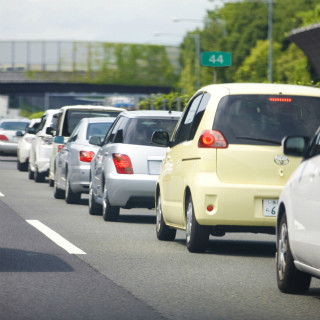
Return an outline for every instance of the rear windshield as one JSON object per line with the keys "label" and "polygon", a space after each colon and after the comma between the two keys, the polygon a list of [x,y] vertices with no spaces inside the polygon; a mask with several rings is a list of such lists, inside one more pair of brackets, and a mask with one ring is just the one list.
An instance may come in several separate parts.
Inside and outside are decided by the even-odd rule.
{"label": "rear windshield", "polygon": [[0,124],[0,128],[4,130],[25,130],[29,123],[30,122],[17,122],[11,121],[9,122],[4,122]]}
{"label": "rear windshield", "polygon": [[112,124],[112,122],[108,123],[92,123],[88,124],[88,126],[86,136],[86,140],[89,140],[91,136],[98,136],[103,140]]}
{"label": "rear windshield", "polygon": [[116,117],[120,112],[120,111],[88,110],[67,110],[63,127],[62,131],[62,135],[65,136],[70,136],[74,129],[82,118],[99,117]]}
{"label": "rear windshield", "polygon": [[176,125],[178,118],[165,118],[161,119],[161,118],[156,119],[146,118],[136,118],[130,120],[128,124],[124,133],[123,139],[123,143],[130,144],[147,145],[151,145],[151,138],[154,131],[167,131],[171,137],[171,135]]}
{"label": "rear windshield", "polygon": [[283,137],[291,135],[300,135],[312,137],[320,124],[320,98],[314,97],[295,96],[259,95],[232,95],[222,98],[219,104],[213,125],[213,129],[221,132],[224,136],[229,144],[243,144],[266,145],[280,145]]}

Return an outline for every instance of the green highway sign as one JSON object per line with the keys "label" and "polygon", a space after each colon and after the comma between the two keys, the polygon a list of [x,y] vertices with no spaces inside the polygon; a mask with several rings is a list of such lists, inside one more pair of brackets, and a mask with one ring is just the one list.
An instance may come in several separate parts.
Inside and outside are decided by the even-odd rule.
{"label": "green highway sign", "polygon": [[213,51],[215,52],[202,52],[201,55],[201,65],[205,66],[214,67],[220,67],[231,66],[231,53],[229,52]]}

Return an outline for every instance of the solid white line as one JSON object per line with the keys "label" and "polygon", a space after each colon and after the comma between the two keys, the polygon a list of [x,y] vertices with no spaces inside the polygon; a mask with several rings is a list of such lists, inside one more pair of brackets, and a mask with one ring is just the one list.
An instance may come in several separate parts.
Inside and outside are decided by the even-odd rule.
{"label": "solid white line", "polygon": [[69,253],[72,254],[86,254],[85,252],[75,246],[67,240],[51,229],[39,221],[37,220],[25,220],[45,235],[59,246],[61,247]]}
{"label": "solid white line", "polygon": [[0,192],[0,197],[4,197],[4,194]]}

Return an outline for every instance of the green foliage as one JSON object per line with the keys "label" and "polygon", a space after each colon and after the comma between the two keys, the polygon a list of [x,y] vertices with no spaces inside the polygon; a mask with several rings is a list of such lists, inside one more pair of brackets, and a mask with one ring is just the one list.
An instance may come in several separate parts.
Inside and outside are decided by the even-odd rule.
{"label": "green foliage", "polygon": [[[237,2],[229,2],[208,12],[203,30],[196,30],[192,32],[200,34],[201,42],[201,51],[226,51],[232,53],[232,67],[216,68],[218,83],[239,81],[250,82],[268,82],[268,2],[261,0],[246,0]],[[320,6],[317,0],[272,0],[272,43],[273,81],[287,83],[307,83],[319,81],[312,72],[308,61],[303,52],[287,39],[287,35],[294,29],[313,23],[320,23]],[[187,34],[181,46],[181,62],[182,70],[179,83],[180,90],[187,87],[187,92],[191,92],[197,89],[195,85],[195,70],[194,66],[195,56],[195,50]],[[201,66],[201,86],[208,84],[213,82],[213,68]]]}
{"label": "green foliage", "polygon": [[139,103],[139,109],[142,110],[167,110],[180,111],[184,110],[185,107],[190,98],[190,95],[181,95],[177,92],[172,92],[168,94],[155,94],[150,96],[152,97],[144,99]]}

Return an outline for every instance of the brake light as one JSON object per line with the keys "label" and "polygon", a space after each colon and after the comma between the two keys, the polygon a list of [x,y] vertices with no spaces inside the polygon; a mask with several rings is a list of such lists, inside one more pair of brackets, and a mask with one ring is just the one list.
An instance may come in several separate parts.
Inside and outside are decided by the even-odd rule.
{"label": "brake light", "polygon": [[60,152],[64,147],[64,145],[63,144],[59,144],[57,148],[57,152]]}
{"label": "brake light", "polygon": [[290,98],[274,97],[270,97],[269,100],[271,102],[290,102],[288,103],[292,102],[292,99]]}
{"label": "brake light", "polygon": [[117,173],[122,174],[133,174],[133,170],[130,158],[126,155],[117,153],[115,153],[111,156],[113,156],[113,161],[117,171]]}
{"label": "brake light", "polygon": [[79,154],[80,161],[85,162],[91,162],[93,158],[95,155],[95,153],[91,151],[80,151]]}
{"label": "brake light", "polygon": [[4,135],[0,135],[0,140],[4,141],[8,141],[8,138]]}
{"label": "brake light", "polygon": [[198,142],[198,147],[201,148],[226,148],[229,146],[228,145],[223,135],[219,131],[213,130],[205,130],[201,135]]}

